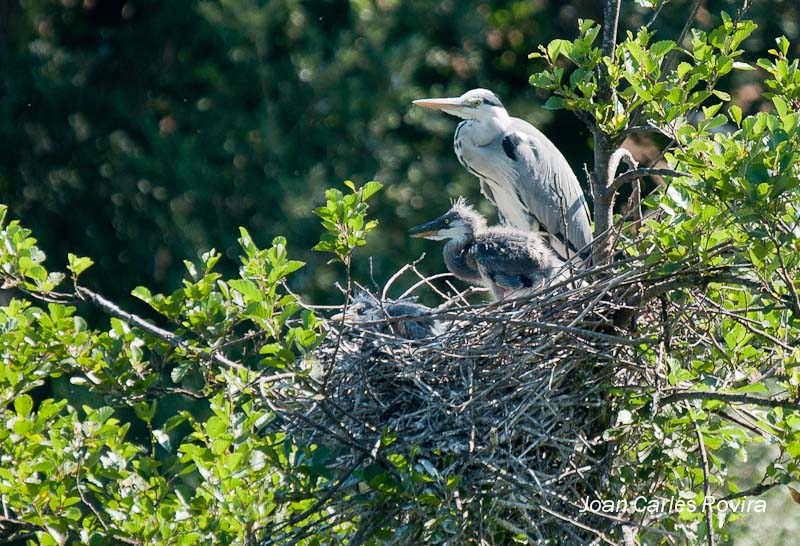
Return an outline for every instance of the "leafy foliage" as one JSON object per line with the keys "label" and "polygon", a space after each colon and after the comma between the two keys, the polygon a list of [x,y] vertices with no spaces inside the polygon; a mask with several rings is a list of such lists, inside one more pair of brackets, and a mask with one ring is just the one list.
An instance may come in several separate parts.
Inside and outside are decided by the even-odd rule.
{"label": "leafy foliage", "polygon": [[[311,502],[303,499],[326,474],[318,446],[300,446],[271,424],[276,416],[266,401],[280,376],[263,372],[283,370],[286,376],[311,374],[314,363],[305,357],[322,339],[319,320],[282,289],[285,278],[303,265],[287,258],[285,240],[278,236],[269,249],[258,249],[244,228],[240,240],[243,253],[239,277],[227,280],[213,270],[220,256],[214,250],[205,254],[200,264],[187,263],[188,275],[181,288],[167,296],[139,287],[133,293],[151,305],[185,341],[176,347],[153,326],[143,330],[115,317],[107,330],[92,330],[71,305],[51,302],[43,309],[26,300],[14,299],[0,312],[0,339],[5,352],[0,372],[0,413],[6,425],[0,432],[0,489],[6,516],[2,521],[5,539],[28,538],[41,544],[145,542],[162,544],[249,543],[269,522],[305,512]],[[6,285],[15,285],[46,299],[64,299],[54,288],[65,276],[44,270],[44,255],[28,231],[14,220],[4,228],[1,261]],[[104,403],[74,407],[69,400],[40,399],[37,388],[62,376],[75,387],[100,395]],[[92,262],[70,255],[69,267],[75,277]],[[237,359],[229,368],[221,351]],[[188,409],[161,411],[183,405]],[[309,467],[307,457],[318,462]]]}
{"label": "leafy foliage", "polygon": [[313,213],[322,219],[322,225],[326,230],[318,244],[314,246],[314,250],[334,253],[340,261],[349,265],[352,253],[355,248],[366,244],[366,235],[379,224],[376,220],[366,221],[367,199],[383,187],[380,183],[372,181],[357,190],[354,184],[350,180],[344,183],[353,193],[345,196],[340,190],[331,189],[326,192],[327,201],[326,206],[316,209]]}
{"label": "leafy foliage", "polygon": [[[246,544],[264,537],[300,536],[312,522],[321,532],[302,537],[300,544],[338,543],[357,535],[371,545],[403,540],[434,544],[451,540],[458,525],[460,484],[446,452],[436,461],[400,448],[392,431],[380,431],[380,444],[365,450],[364,463],[344,477],[332,471],[336,447],[292,435],[282,421],[328,372],[314,353],[326,335],[322,322],[286,286],[294,280],[310,290],[329,290],[326,274],[307,275],[281,235],[263,250],[244,227],[235,246],[232,225],[247,224],[254,233],[282,216],[293,245],[311,247],[310,206],[331,176],[387,174],[389,183],[378,216],[403,219],[425,206],[440,208],[443,191],[433,180],[453,179],[452,194],[475,186],[449,156],[451,123],[400,114],[411,98],[460,90],[506,74],[505,91],[519,91],[524,83],[514,59],[526,49],[525,34],[549,39],[556,8],[527,2],[447,3],[434,10],[425,2],[269,3],[184,1],[156,8],[133,3],[111,15],[77,3],[31,2],[1,25],[5,66],[0,180],[14,208],[33,218],[56,255],[67,256],[66,272],[50,271],[34,234],[1,208],[0,277],[16,295],[0,311],[0,485],[2,538],[40,543]],[[581,20],[576,38],[552,40],[533,55],[545,64],[529,81],[550,97],[546,107],[571,113],[617,143],[645,125],[669,141],[660,150],[675,174],[643,201],[653,215],[620,227],[619,256],[646,264],[653,273],[625,303],[641,313],[638,327],[661,342],[637,348],[650,365],[629,375],[636,381],[607,388],[616,423],[605,434],[622,462],[609,495],[623,498],[639,492],[701,501],[707,494],[743,496],[800,480],[800,348],[800,214],[798,210],[800,73],[790,39],[779,37],[767,57],[755,60],[749,48],[777,23],[762,16],[763,25],[722,13],[714,23],[676,39],[683,19],[673,14],[664,26],[633,24],[610,56],[603,55],[599,24]],[[315,248],[360,271],[352,255],[378,223],[367,218],[366,200],[382,187],[370,182],[326,191],[326,203],[314,211],[327,231]],[[688,510],[639,517],[641,544],[702,543],[712,534],[724,535],[731,515]],[[94,280],[122,295],[139,276],[168,287],[173,255],[192,256],[213,240],[224,246],[186,262],[179,288],[167,293],[140,285],[132,293],[154,313],[149,323],[84,287]],[[731,81],[757,69],[769,103],[732,104]],[[385,265],[403,258],[402,222],[383,221],[386,237],[369,241]],[[764,476],[738,478],[730,466],[764,444],[772,449]],[[425,504],[435,516],[411,536],[405,507]],[[330,492],[341,491],[353,510],[336,520],[325,508]],[[358,503],[381,507],[384,518],[360,527]],[[666,2],[643,0],[627,19],[661,13]],[[99,328],[84,304],[92,303],[112,318]],[[197,32],[167,32],[185,19]],[[409,32],[410,20],[429,32]]]}
{"label": "leafy foliage", "polygon": [[[752,21],[734,21],[723,12],[723,25],[708,33],[698,30],[692,30],[691,47],[685,50],[670,40],[652,41],[655,33],[644,28],[635,33],[628,31],[625,39],[618,44],[614,58],[603,57],[600,47],[595,45],[601,28],[591,20],[579,21],[580,36],[575,41],[557,40],[539,48],[541,52],[531,54],[531,58],[545,58],[549,68],[530,77],[531,84],[555,92],[545,105],[551,108],[564,108],[585,113],[601,131],[617,139],[640,118],[657,125],[672,134],[685,122],[686,118],[712,96],[730,101],[730,94],[714,88],[720,79],[734,69],[753,70],[748,64],[735,61],[744,52],[738,47],[757,27]],[[558,62],[562,56],[577,68],[567,74]],[[610,100],[602,100],[600,93],[611,90]],[[707,120],[706,130],[715,128],[714,121]],[[670,70],[673,58],[679,60],[676,67]],[[685,57],[687,61],[680,61],[678,55]]]}
{"label": "leafy foliage", "polygon": [[[548,105],[576,111],[617,142],[643,121],[671,139],[663,153],[675,175],[643,202],[657,212],[639,226],[632,223],[636,237],[628,237],[623,251],[660,267],[660,274],[652,278],[651,297],[661,297],[665,316],[660,327],[647,320],[642,328],[663,327],[663,343],[649,354],[653,371],[641,371],[643,386],[616,391],[620,411],[617,429],[608,436],[633,448],[628,453],[631,467],[620,472],[620,498],[632,498],[644,481],[666,498],[690,499],[699,507],[707,496],[745,498],[750,494],[728,470],[732,452],[744,460],[761,442],[774,445],[774,458],[762,477],[746,476],[745,481],[768,488],[800,479],[795,457],[798,452],[797,406],[788,402],[798,398],[798,352],[794,342],[799,335],[797,287],[800,277],[797,210],[800,150],[797,128],[800,118],[796,105],[797,62],[786,58],[790,43],[782,36],[770,59],[759,59],[774,110],[744,117],[739,106],[729,106],[727,116],[719,112],[731,96],[716,85],[734,69],[755,70],[749,63],[740,62],[742,42],[756,29],[752,21],[735,20],[723,13],[721,26],[708,33],[693,29],[687,50],[668,40],[652,42],[652,31],[628,32],[610,59],[595,44],[600,28],[589,20],[580,24],[581,36],[574,41],[556,40],[533,56],[545,59],[549,68],[531,77],[531,83],[555,92]],[[703,543],[711,532],[724,535],[727,522],[739,516],[714,510],[685,510],[641,519]],[[670,543],[668,539],[644,532],[640,536],[644,544]],[[568,75],[559,63],[562,57],[576,66]],[[610,83],[611,95],[602,100],[603,83]],[[746,417],[748,427],[732,414]],[[788,401],[773,406],[776,397]],[[703,118],[692,117],[700,109]]]}

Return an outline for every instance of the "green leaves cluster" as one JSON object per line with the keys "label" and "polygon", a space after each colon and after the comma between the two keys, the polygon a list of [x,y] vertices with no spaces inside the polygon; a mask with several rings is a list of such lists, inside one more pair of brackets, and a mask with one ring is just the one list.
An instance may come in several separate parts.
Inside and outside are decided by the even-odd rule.
{"label": "green leaves cluster", "polygon": [[[302,267],[304,263],[288,258],[285,238],[276,236],[269,249],[259,249],[246,229],[240,228],[240,244],[244,254],[241,258],[240,277],[235,279],[225,279],[213,270],[221,255],[212,249],[202,255],[200,264],[186,263],[188,277],[183,282],[183,286],[168,295],[153,294],[145,287],[137,287],[132,293],[171,321],[178,335],[191,334],[190,341],[202,353],[208,353],[213,345],[223,344],[229,347],[236,359],[246,364],[285,367],[295,362],[297,354],[306,354],[322,340],[319,322],[312,311],[302,309],[295,297],[285,291],[284,284],[288,276]],[[180,379],[191,367],[200,372],[199,367],[187,361],[173,372],[173,379]],[[252,343],[242,343],[246,339]]]}
{"label": "green leaves cluster", "polygon": [[[221,257],[213,250],[204,254],[198,264],[186,262],[187,274],[182,287],[168,295],[154,294],[142,286],[133,292],[160,314],[168,329],[138,327],[123,315],[111,318],[108,330],[91,328],[77,313],[76,306],[56,301],[78,298],[79,294],[53,292],[55,274],[44,269],[45,256],[27,230],[14,220],[1,232],[0,259],[5,286],[19,286],[34,296],[54,300],[42,309],[28,299],[13,299],[0,310],[0,421],[0,493],[4,506],[3,520],[4,538],[53,545],[131,543],[166,544],[247,544],[259,537],[267,527],[305,511],[313,504],[314,494],[329,475],[324,457],[315,456],[315,479],[301,479],[308,471],[308,456],[325,452],[323,447],[300,445],[271,425],[276,415],[266,402],[271,384],[259,382],[262,370],[302,378],[311,373],[313,363],[306,355],[323,339],[319,320],[284,289],[284,281],[303,264],[288,258],[285,240],[278,236],[268,249],[260,249],[246,230],[241,229],[241,264],[238,277],[227,279],[213,269]],[[68,267],[75,280],[92,262],[70,254]],[[41,396],[51,390],[70,394],[63,398]]]}
{"label": "green leaves cluster", "polygon": [[36,239],[31,236],[31,231],[21,226],[18,220],[13,220],[6,225],[5,221],[8,209],[6,205],[0,205],[0,236],[4,242],[4,246],[0,251],[0,266],[4,283],[4,288],[18,287],[24,290],[49,292],[59,286],[64,279],[64,274],[55,272],[49,273],[42,265],[45,259],[45,254],[38,248]]}
{"label": "green leaves cluster", "polygon": [[735,69],[753,70],[748,64],[736,61],[744,53],[738,47],[757,27],[752,21],[735,21],[723,12],[723,24],[709,33],[699,30],[692,30],[690,47],[685,49],[670,40],[653,41],[656,32],[641,27],[636,33],[628,31],[624,40],[617,44],[613,57],[604,56],[596,43],[601,28],[591,20],[579,20],[580,36],[573,41],[554,40],[529,57],[544,59],[548,68],[531,76],[530,84],[555,93],[544,106],[551,108],[564,108],[581,113],[598,129],[616,139],[642,120],[670,134],[687,122],[688,115],[699,108],[712,96],[724,101],[730,100],[729,94],[715,88],[719,79]]}
{"label": "green leaves cluster", "polygon": [[322,219],[322,224],[326,231],[322,236],[319,243],[314,246],[314,250],[334,253],[342,263],[349,264],[352,252],[359,246],[366,244],[366,237],[378,224],[377,220],[366,220],[366,214],[368,207],[366,200],[380,190],[383,186],[378,182],[372,181],[357,189],[354,183],[346,180],[344,184],[353,192],[348,195],[337,189],[330,189],[326,191],[326,205],[314,210],[314,214]]}
{"label": "green leaves cluster", "polygon": [[[651,354],[654,369],[664,370],[666,381],[659,391],[697,391],[792,401],[800,396],[800,297],[800,208],[800,112],[795,108],[797,60],[787,60],[788,43],[781,37],[771,59],[760,59],[757,64],[766,72],[765,86],[770,90],[773,110],[743,117],[741,109],[732,106],[724,116],[721,102],[702,108],[704,121],[674,125],[674,146],[664,155],[671,167],[688,175],[671,179],[665,188],[655,192],[643,203],[660,212],[646,220],[632,251],[660,269],[653,283],[681,275],[696,279],[686,284],[696,290],[678,289],[667,292],[663,304],[674,310],[668,326],[684,332]],[[756,445],[774,446],[774,457],[758,480],[765,484],[786,484],[800,480],[796,456],[800,451],[797,410],[735,403],[735,409],[722,400],[688,400],[662,407],[651,391],[617,392],[630,420],[617,428],[621,442],[635,440],[635,448],[630,453],[631,469],[622,476],[626,489],[641,483],[659,483],[667,495],[702,501],[704,473],[697,436],[701,434],[710,466],[708,478],[717,498],[746,489],[728,467],[731,460],[747,460]],[[715,56],[716,71],[732,68],[737,45],[747,27],[728,26],[728,38],[712,33],[705,37],[709,50],[695,42],[694,58]],[[708,534],[702,513],[688,511],[662,521],[667,530],[677,530],[701,543]],[[724,534],[728,518],[715,515],[716,532]],[[748,427],[731,415],[746,415]],[[653,536],[646,543],[659,544],[661,539]],[[708,99],[708,91],[695,91]]]}

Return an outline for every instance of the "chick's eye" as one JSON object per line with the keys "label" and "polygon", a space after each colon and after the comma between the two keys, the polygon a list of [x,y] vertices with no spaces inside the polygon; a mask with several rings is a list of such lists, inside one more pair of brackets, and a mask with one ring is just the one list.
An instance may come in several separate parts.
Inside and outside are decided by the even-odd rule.
{"label": "chick's eye", "polygon": [[444,219],[444,223],[445,225],[449,225],[450,224],[450,220],[448,219]]}

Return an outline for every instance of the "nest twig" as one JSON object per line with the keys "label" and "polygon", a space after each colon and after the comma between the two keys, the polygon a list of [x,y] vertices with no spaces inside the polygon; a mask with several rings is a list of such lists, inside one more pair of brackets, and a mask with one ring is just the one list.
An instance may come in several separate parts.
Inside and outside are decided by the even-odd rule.
{"label": "nest twig", "polygon": [[[597,269],[584,275],[585,279],[546,288],[528,298],[492,304],[472,304],[464,294],[441,288],[433,292],[443,300],[430,312],[443,324],[444,334],[422,340],[407,340],[395,336],[391,323],[402,318],[348,326],[331,325],[330,337],[313,355],[328,375],[325,388],[310,380],[304,392],[283,392],[293,411],[284,412],[293,434],[312,444],[328,446],[341,477],[331,480],[317,507],[325,505],[327,517],[307,522],[307,527],[354,524],[343,544],[362,544],[390,528],[392,538],[381,538],[380,544],[507,544],[522,540],[532,544],[614,544],[622,526],[641,526],[624,515],[585,511],[585,499],[612,498],[616,486],[610,478],[618,453],[616,443],[603,435],[616,419],[607,392],[610,387],[658,384],[660,371],[652,368],[652,353],[668,337],[657,293],[651,290],[659,281],[672,290],[686,276],[694,275],[690,264],[673,276],[659,277],[655,267],[629,262]],[[274,532],[263,544],[289,544],[297,535]],[[413,267],[408,267],[423,280],[414,286],[425,287],[432,284]],[[384,474],[384,482],[369,479]]]}

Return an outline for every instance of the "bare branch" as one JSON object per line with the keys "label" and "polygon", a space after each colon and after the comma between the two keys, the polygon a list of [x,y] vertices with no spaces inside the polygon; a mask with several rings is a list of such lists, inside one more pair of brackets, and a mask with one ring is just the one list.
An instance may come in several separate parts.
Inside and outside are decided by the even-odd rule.
{"label": "bare branch", "polygon": [[740,492],[731,494],[720,499],[720,501],[726,501],[744,497],[759,496],[769,490],[777,486],[784,485],[778,481],[766,484],[761,484]]}
{"label": "bare branch", "polygon": [[791,409],[789,410],[800,411],[800,403],[792,402],[788,400],[762,397],[744,394],[701,391],[680,391],[668,395],[660,400],[660,404],[673,404],[680,401],[689,400],[710,400],[731,403],[755,405],[765,407]]}
{"label": "bare branch", "polygon": [[621,0],[607,0],[604,12],[604,22],[603,33],[602,52],[603,56],[613,57],[615,51],[621,2]]}
{"label": "bare branch", "polygon": [[[704,0],[694,0],[689,12],[689,15],[681,32],[676,42],[679,47],[682,47],[682,44]],[[665,59],[662,71],[662,80],[674,67],[676,62],[679,57],[679,48],[670,52]]]}
{"label": "bare branch", "polygon": [[655,11],[650,20],[646,23],[645,28],[650,29],[655,22],[658,17],[661,13],[663,9],[670,0],[662,0],[662,1]]}
{"label": "bare branch", "polygon": [[[691,413],[689,415],[694,425],[696,435],[698,442],[698,446],[701,458],[703,474],[703,489],[705,498],[711,497],[711,488],[709,478],[710,472],[709,467],[708,456],[706,450],[702,433]],[[715,546],[715,540],[713,518],[713,507],[710,505],[706,505],[705,516],[707,531],[707,538],[708,546]]]}
{"label": "bare branch", "polygon": [[641,168],[627,171],[623,173],[614,179],[610,187],[612,191],[616,191],[626,183],[646,176],[663,176],[678,177],[689,176],[691,174],[671,169],[657,168]]}
{"label": "bare branch", "polygon": [[152,324],[137,315],[125,311],[115,304],[98,294],[84,287],[75,286],[76,294],[83,300],[93,304],[109,315],[117,318],[128,324],[136,327],[176,348],[180,349],[203,360],[209,360],[219,365],[233,369],[250,371],[246,367],[208,348],[197,347],[193,346],[183,339],[175,334]]}

